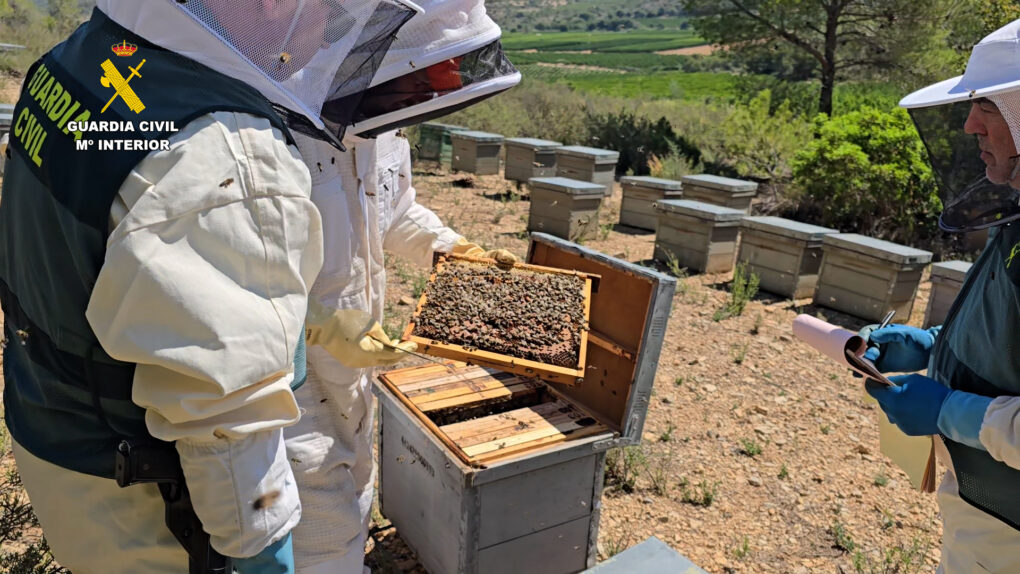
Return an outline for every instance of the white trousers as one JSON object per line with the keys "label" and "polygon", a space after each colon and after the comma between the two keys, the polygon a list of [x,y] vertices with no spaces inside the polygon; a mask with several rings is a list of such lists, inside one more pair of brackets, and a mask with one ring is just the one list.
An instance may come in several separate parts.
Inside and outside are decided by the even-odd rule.
{"label": "white trousers", "polygon": [[188,570],[188,557],[165,525],[163,501],[155,484],[139,484],[121,489],[114,480],[92,476],[63,468],[37,458],[14,441],[13,449],[18,471],[56,560],[75,574],[185,574]]}
{"label": "white trousers", "polygon": [[375,471],[373,457],[373,397],[369,388],[367,375],[339,366],[323,349],[311,346],[308,350],[308,380],[294,393],[303,412],[301,420],[295,425],[284,429],[288,456],[291,462],[303,508],[301,521],[292,532],[297,574],[362,574],[366,539],[374,491]]}

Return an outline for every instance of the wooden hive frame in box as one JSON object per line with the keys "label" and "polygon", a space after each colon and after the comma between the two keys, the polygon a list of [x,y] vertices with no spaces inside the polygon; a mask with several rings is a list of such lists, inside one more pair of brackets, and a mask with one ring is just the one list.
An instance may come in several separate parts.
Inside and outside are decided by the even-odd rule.
{"label": "wooden hive frame in box", "polygon": [[468,348],[458,344],[447,343],[417,336],[412,334],[422,310],[428,303],[428,287],[434,283],[448,261],[459,261],[494,266],[494,260],[447,254],[439,258],[401,339],[417,342],[419,351],[431,355],[477,365],[493,367],[499,370],[569,385],[576,385],[582,382],[585,374],[586,356],[589,331],[587,323],[590,315],[592,288],[596,275],[575,271],[521,263],[515,263],[512,268],[533,272],[575,276],[583,279],[583,316],[585,323],[579,327],[580,340],[577,365],[573,367],[565,367],[478,349]]}
{"label": "wooden hive frame in box", "polygon": [[478,468],[570,440],[608,432],[609,427],[593,415],[540,380],[487,367],[474,366],[452,361],[448,367],[433,365],[406,368],[382,373],[378,379],[427,428],[464,463]]}

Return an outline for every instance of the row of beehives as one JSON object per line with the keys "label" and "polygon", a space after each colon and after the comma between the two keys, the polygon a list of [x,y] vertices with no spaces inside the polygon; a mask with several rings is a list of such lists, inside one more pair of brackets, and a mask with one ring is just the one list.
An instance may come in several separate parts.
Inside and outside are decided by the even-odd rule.
{"label": "row of beehives", "polygon": [[[620,224],[656,232],[655,259],[700,272],[729,272],[737,260],[759,276],[761,289],[792,298],[814,297],[815,303],[870,320],[879,320],[892,308],[904,322],[909,316],[923,270],[931,261],[932,253],[881,240],[774,217],[749,217],[751,202],[757,191],[757,183],[708,175],[694,175],[675,181],[646,177],[624,177],[619,181],[623,190]],[[506,147],[505,179],[529,183],[531,200],[528,230],[545,232],[573,241],[588,238],[598,230],[598,215],[603,197],[610,195],[618,152],[527,138],[512,138],[440,124],[423,124],[420,149],[422,159],[449,160],[452,169],[480,174],[498,174],[501,148]],[[924,324],[938,324],[944,319],[970,265],[960,260],[933,264],[931,277],[933,286]]]}
{"label": "row of beehives", "polygon": [[611,193],[620,152],[583,146],[564,146],[559,142],[530,138],[506,138],[498,134],[469,130],[465,127],[429,122],[421,124],[418,148],[418,158],[448,164],[451,169],[479,175],[494,175],[499,173],[500,161],[505,148],[505,179],[526,183],[532,178],[554,176],[592,183],[600,186],[606,196]]}

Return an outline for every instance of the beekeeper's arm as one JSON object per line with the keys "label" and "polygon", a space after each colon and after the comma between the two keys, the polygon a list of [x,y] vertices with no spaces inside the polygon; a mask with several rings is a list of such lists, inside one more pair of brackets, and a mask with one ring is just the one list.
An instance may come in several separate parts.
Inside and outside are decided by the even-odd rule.
{"label": "beekeeper's arm", "polygon": [[396,138],[402,147],[399,153],[402,158],[399,174],[399,186],[391,224],[384,237],[384,250],[403,256],[420,267],[431,267],[433,252],[450,252],[479,257],[487,257],[510,263],[517,261],[517,257],[505,249],[487,250],[471,242],[444,224],[435,213],[416,202],[416,192],[412,184],[412,175],[409,145],[404,138]]}
{"label": "beekeeper's arm", "polygon": [[116,359],[137,363],[132,400],[146,409],[146,425],[154,437],[175,442],[197,514],[217,551],[232,557],[250,557],[283,540],[301,516],[297,490],[284,447],[282,429],[300,417],[291,387],[295,347],[302,335],[307,292],[322,264],[321,221],[309,198],[310,177],[297,152],[267,120],[244,114],[222,112],[197,118],[171,139],[171,150],[152,153],[127,177],[110,217],[115,226],[107,242],[107,255],[86,314],[104,349]]}
{"label": "beekeeper's arm", "polygon": [[952,390],[935,380],[919,374],[889,377],[896,385],[888,388],[868,380],[867,391],[877,400],[889,419],[908,435],[915,436],[942,434],[954,441],[987,451],[992,457],[1014,468],[1020,469],[1020,397],[1002,396],[995,399],[959,390]]}

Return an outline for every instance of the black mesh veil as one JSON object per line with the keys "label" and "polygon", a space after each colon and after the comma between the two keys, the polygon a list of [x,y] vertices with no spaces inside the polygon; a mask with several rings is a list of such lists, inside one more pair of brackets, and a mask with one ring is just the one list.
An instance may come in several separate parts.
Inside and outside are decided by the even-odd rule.
{"label": "black mesh veil", "polygon": [[977,137],[963,130],[973,103],[968,100],[957,103],[908,109],[929,154],[932,167],[938,183],[943,209],[939,223],[944,230],[951,232],[973,231],[998,225],[1020,218],[1020,190],[1005,184],[996,184],[988,179]]}
{"label": "black mesh veil", "polygon": [[354,116],[390,46],[395,39],[397,31],[416,14],[413,10],[404,5],[388,1],[382,1],[364,27],[354,47],[339,69],[331,87],[322,111],[321,118],[333,136],[342,140],[346,127],[350,125]]}
{"label": "black mesh veil", "polygon": [[[387,119],[383,122],[374,121],[371,128],[358,134],[370,138],[383,132],[414,124],[447,114],[497,94],[514,85],[516,81],[503,84],[499,80],[515,76],[519,72],[506,57],[498,40],[460,56],[450,58],[379,84],[362,93],[354,93],[324,103],[322,115],[327,125],[347,124],[357,126],[370,120]],[[484,85],[492,85],[492,89],[482,89]]]}

